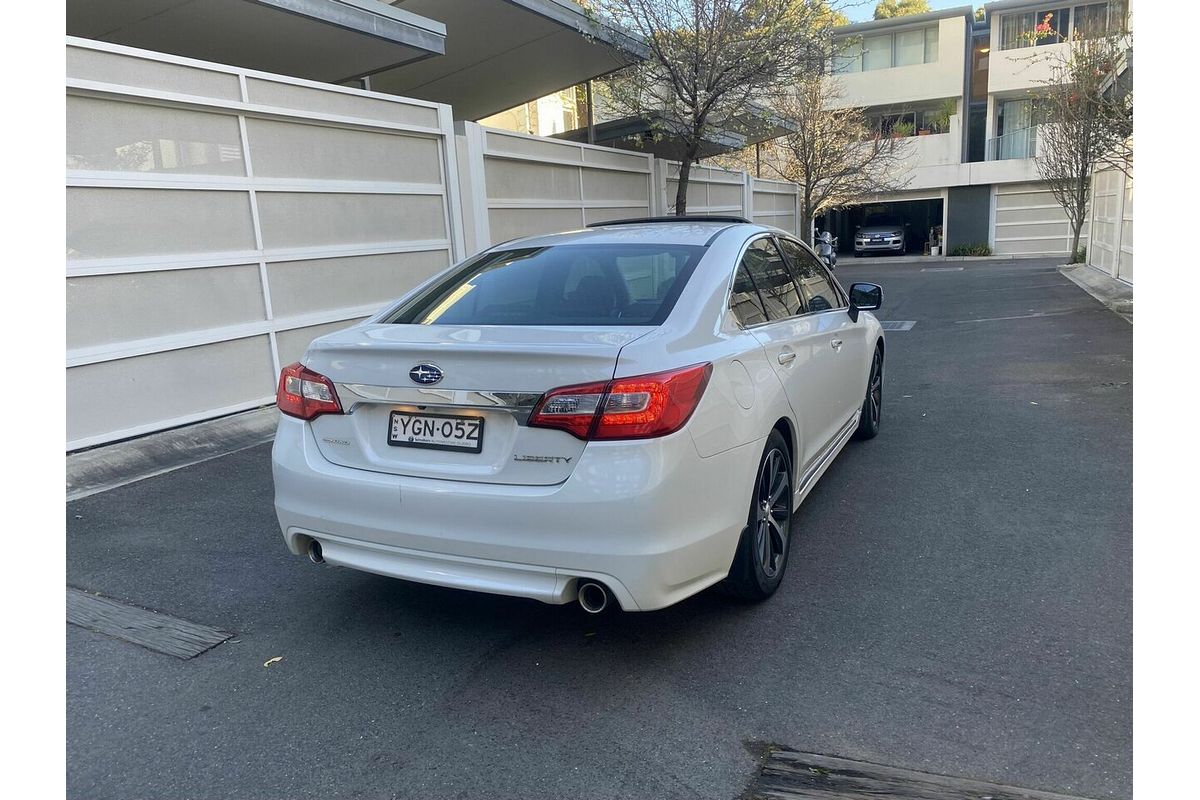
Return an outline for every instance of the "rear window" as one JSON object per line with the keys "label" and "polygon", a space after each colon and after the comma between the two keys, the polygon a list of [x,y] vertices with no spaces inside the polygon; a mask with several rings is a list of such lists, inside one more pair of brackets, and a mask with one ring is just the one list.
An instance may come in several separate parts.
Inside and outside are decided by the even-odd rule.
{"label": "rear window", "polygon": [[643,244],[580,244],[535,248],[517,248],[483,254],[403,305],[387,322],[400,324],[536,326],[623,326],[656,325],[665,320],[706,248],[699,246]]}

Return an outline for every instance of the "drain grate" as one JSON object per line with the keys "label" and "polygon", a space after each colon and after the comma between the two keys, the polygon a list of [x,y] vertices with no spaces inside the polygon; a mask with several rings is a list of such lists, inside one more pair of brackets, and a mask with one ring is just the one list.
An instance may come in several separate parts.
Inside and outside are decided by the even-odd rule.
{"label": "drain grate", "polygon": [[880,323],[883,330],[888,331],[910,331],[915,325],[917,321],[907,321],[887,320]]}
{"label": "drain grate", "polygon": [[138,645],[157,652],[185,659],[197,656],[234,635],[213,628],[126,604],[68,587],[66,593],[66,622]]}
{"label": "drain grate", "polygon": [[872,798],[888,798],[892,800],[1084,800],[1075,797],[897,768],[859,761],[771,747],[756,783],[749,796],[753,800],[868,800]]}

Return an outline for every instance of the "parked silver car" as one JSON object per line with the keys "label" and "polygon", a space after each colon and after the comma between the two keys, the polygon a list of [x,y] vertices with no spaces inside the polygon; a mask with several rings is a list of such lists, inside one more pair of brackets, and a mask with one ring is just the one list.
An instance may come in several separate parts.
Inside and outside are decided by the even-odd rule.
{"label": "parked silver car", "polygon": [[879,252],[903,254],[906,250],[906,233],[904,224],[898,217],[873,215],[866,218],[865,223],[856,230],[854,240],[855,257],[860,257],[865,253]]}

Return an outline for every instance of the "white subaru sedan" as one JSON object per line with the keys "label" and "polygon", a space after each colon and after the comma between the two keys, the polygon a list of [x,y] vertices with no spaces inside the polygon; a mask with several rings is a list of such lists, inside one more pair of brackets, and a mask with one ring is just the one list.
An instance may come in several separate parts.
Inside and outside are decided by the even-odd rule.
{"label": "white subaru sedan", "polygon": [[806,245],[780,230],[722,216],[616,221],[573,232],[524,238],[495,246],[427,281],[367,321],[313,341],[302,361],[282,370],[277,399],[282,414],[272,453],[276,509],[287,547],[314,560],[422,583],[580,605],[595,613],[612,603],[627,611],[662,609],[717,583],[742,598],[765,599],[778,588],[788,563],[791,515],[850,438],[871,439],[879,431],[885,346],[881,325],[870,312],[881,305],[882,288],[858,282],[845,291]]}

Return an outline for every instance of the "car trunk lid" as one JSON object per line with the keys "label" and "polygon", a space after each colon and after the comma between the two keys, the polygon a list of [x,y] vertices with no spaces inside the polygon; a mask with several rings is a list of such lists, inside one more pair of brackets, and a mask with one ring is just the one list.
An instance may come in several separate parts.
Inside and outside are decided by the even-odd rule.
{"label": "car trunk lid", "polygon": [[[507,484],[548,485],[567,480],[586,443],[562,431],[528,427],[524,424],[534,403],[546,391],[560,386],[611,380],[621,347],[654,329],[650,327],[475,326],[376,324],[352,328],[313,342],[304,365],[334,381],[345,414],[322,415],[310,422],[323,457],[342,466],[406,476]],[[473,449],[447,449],[434,428],[471,432],[479,424],[478,453]],[[420,385],[409,374],[419,365],[435,366],[444,376],[434,384]]]}

